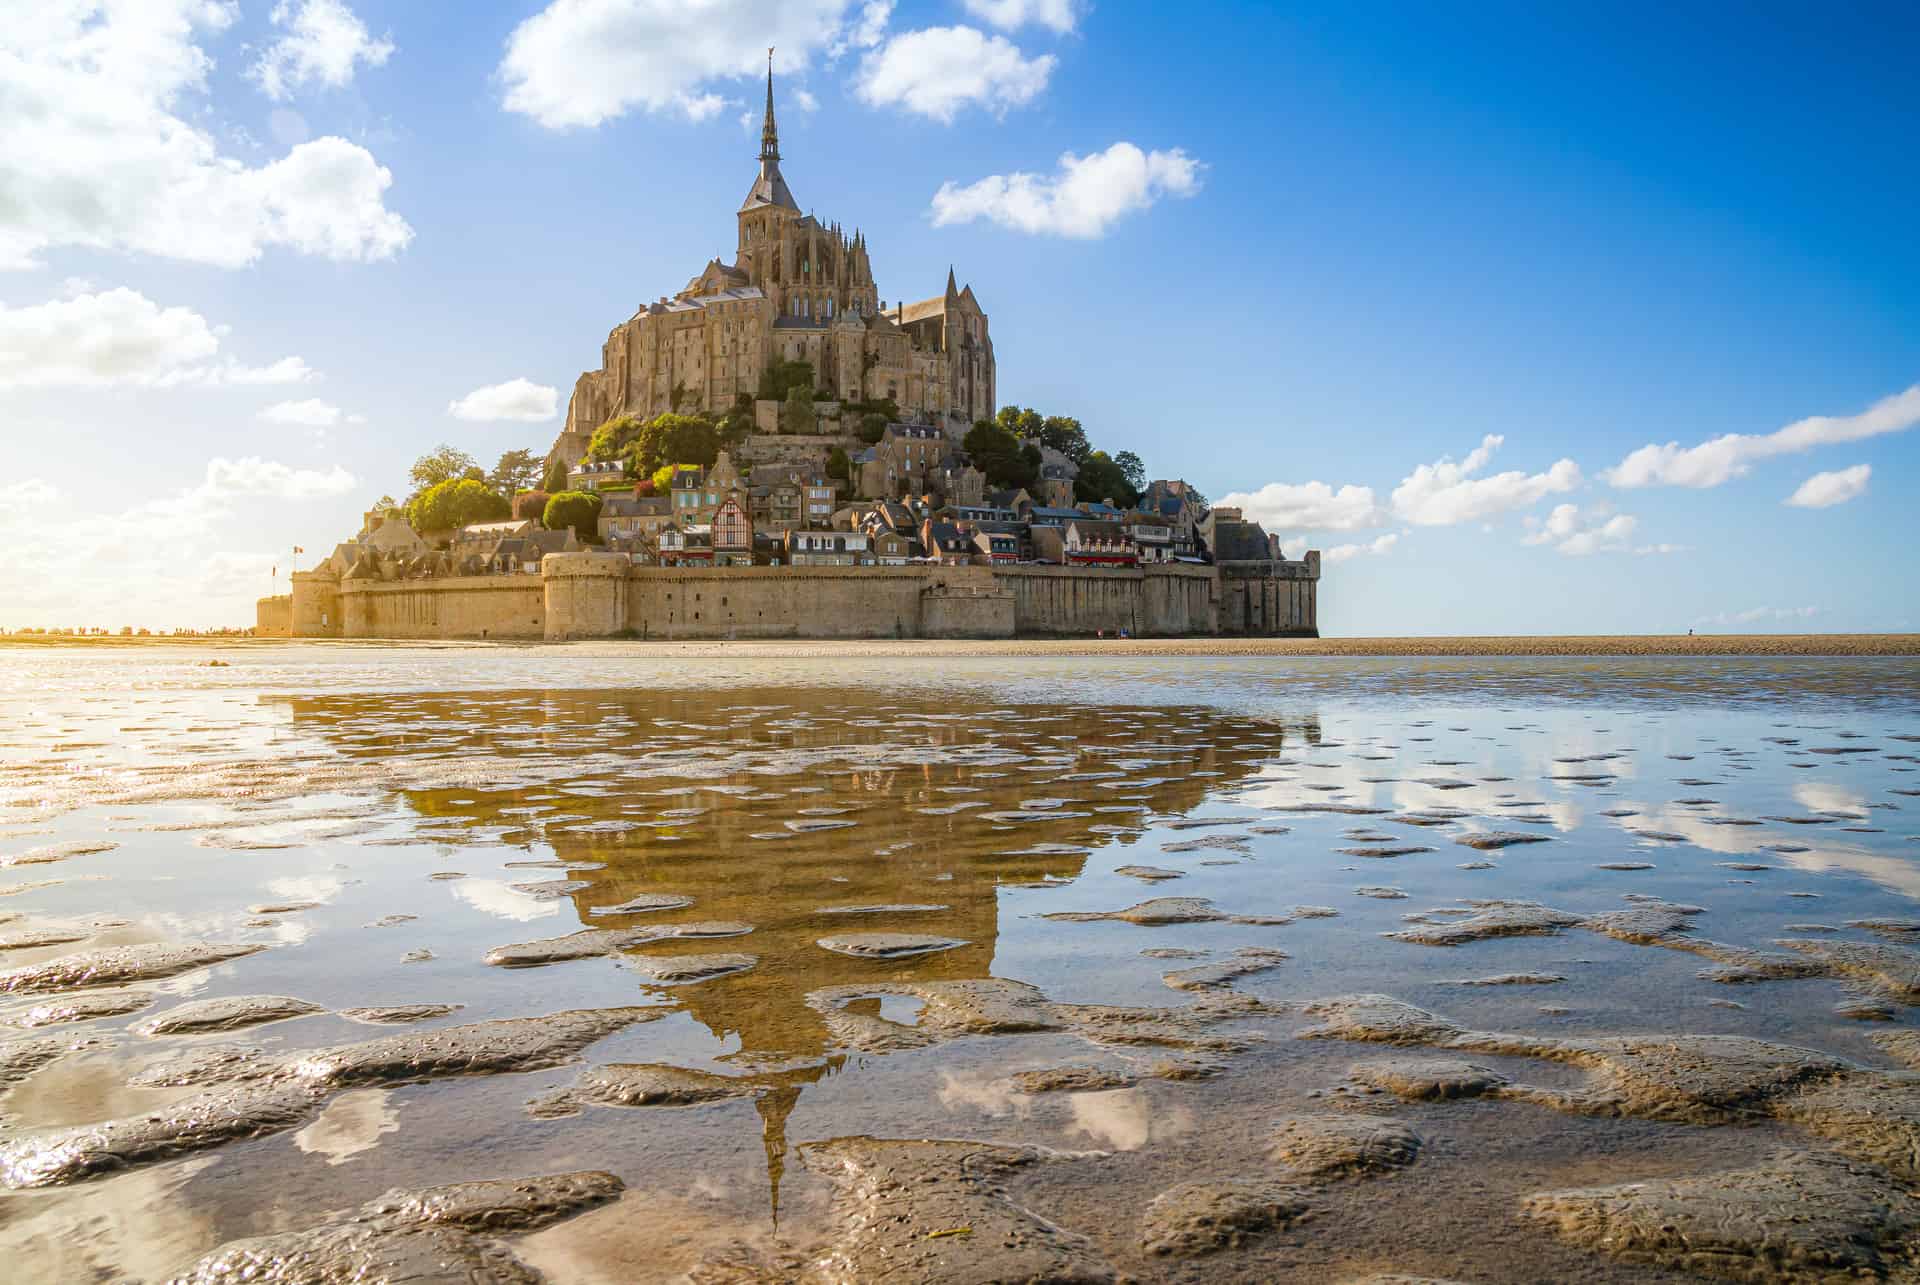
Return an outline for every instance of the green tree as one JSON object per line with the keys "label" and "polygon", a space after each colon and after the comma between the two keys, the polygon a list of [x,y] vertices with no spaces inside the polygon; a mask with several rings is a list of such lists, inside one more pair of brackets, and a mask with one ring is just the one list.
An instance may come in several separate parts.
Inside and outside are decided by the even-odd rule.
{"label": "green tree", "polygon": [[550,498],[549,493],[539,490],[524,490],[514,494],[511,511],[513,519],[543,522],[545,508]]}
{"label": "green tree", "polygon": [[757,394],[760,400],[785,401],[793,388],[797,386],[814,387],[816,382],[813,368],[810,362],[801,360],[772,363],[763,370]]}
{"label": "green tree", "polygon": [[1137,493],[1143,489],[1146,483],[1146,472],[1142,458],[1132,451],[1121,451],[1112,458],[1131,488]]}
{"label": "green tree", "polygon": [[1076,418],[1063,416],[1048,416],[1041,425],[1036,438],[1042,446],[1059,452],[1078,465],[1083,464],[1093,449],[1082,424]]}
{"label": "green tree", "polygon": [[843,449],[837,446],[830,451],[825,468],[826,475],[851,485],[852,477],[851,460]]}
{"label": "green tree", "polygon": [[1001,407],[994,421],[1011,436],[1023,439],[1037,439],[1043,424],[1042,417],[1032,409],[1010,405]]}
{"label": "green tree", "polygon": [[598,541],[597,523],[602,507],[602,499],[597,493],[574,491],[562,491],[549,498],[543,517],[543,525],[550,530],[557,531],[571,527],[583,543],[593,543]]}
{"label": "green tree", "polygon": [[860,440],[870,445],[878,443],[884,435],[886,428],[891,421],[883,414],[869,411],[861,416],[856,432]]}
{"label": "green tree", "polygon": [[441,444],[428,453],[418,458],[409,471],[410,495],[415,497],[446,481],[463,478],[471,478],[484,484],[486,476],[472,456],[447,444]]}
{"label": "green tree", "polygon": [[703,468],[711,467],[715,461],[719,447],[717,430],[713,421],[703,416],[665,414],[655,418],[648,428],[658,441],[661,460],[665,463],[698,465]]}
{"label": "green tree", "polygon": [[1122,471],[1120,465],[1103,451],[1093,451],[1080,465],[1080,470],[1075,481],[1075,497],[1081,502],[1110,501],[1120,508],[1130,507],[1138,501],[1138,494]]}
{"label": "green tree", "polygon": [[510,516],[510,504],[505,498],[488,489],[484,483],[474,478],[461,477],[446,479],[426,489],[407,504],[406,513],[409,522],[417,532],[453,530],[474,523],[500,520]]}
{"label": "green tree", "polygon": [[813,406],[814,390],[810,385],[805,386],[796,384],[788,390],[782,410],[782,429],[784,433],[800,435],[810,434],[815,430],[816,424]]}
{"label": "green tree", "polygon": [[374,511],[386,516],[404,515],[404,511],[398,502],[390,495],[384,495],[372,506]]}
{"label": "green tree", "polygon": [[510,497],[520,491],[533,488],[540,478],[542,471],[542,461],[529,450],[515,449],[503,453],[486,479],[491,489],[504,496]]}
{"label": "green tree", "polygon": [[540,489],[550,493],[556,493],[565,489],[567,470],[559,457],[555,456],[548,461],[543,475]]}
{"label": "green tree", "polygon": [[611,419],[601,424],[591,437],[587,453],[587,459],[598,462],[614,461],[621,458],[629,443],[643,432],[643,422],[631,415]]}
{"label": "green tree", "polygon": [[986,477],[990,486],[997,488],[1029,487],[1038,478],[1039,452],[1022,441],[996,420],[977,421],[962,440],[962,446],[973,463]]}

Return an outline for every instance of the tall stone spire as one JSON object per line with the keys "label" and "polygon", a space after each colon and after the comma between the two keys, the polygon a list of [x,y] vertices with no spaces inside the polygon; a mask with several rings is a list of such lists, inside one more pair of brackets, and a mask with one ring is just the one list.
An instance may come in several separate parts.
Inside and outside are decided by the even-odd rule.
{"label": "tall stone spire", "polygon": [[780,158],[773,98],[773,48],[769,47],[768,55],[767,89],[760,158],[763,162],[770,161],[777,163]]}
{"label": "tall stone spire", "polygon": [[772,205],[798,212],[798,207],[781,173],[779,165],[780,156],[773,100],[773,48],[768,49],[767,94],[758,173],[754,184],[741,208],[742,214],[757,207]]}

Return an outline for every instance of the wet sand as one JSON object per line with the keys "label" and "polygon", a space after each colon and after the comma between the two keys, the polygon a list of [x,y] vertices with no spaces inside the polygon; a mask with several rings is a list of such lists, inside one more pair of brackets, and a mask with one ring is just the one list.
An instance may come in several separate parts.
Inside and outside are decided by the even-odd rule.
{"label": "wet sand", "polygon": [[1836,657],[1920,656],[1920,634],[1792,634],[1332,637],[1317,638],[1173,638],[1169,639],[1023,638],[1004,640],[759,640],[680,642],[605,640],[562,643],[491,643],[469,640],[428,641],[237,638],[0,637],[0,649],[70,646],[93,648],[192,646],[249,651],[303,644],[333,648],[474,649],[508,653],[555,650],[572,654],[645,657],[706,657],[802,659],[1132,656],[1472,657],[1785,656]]}
{"label": "wet sand", "polygon": [[1239,661],[1067,667],[1057,687],[979,666],[886,660],[823,685],[799,666],[676,665],[672,649],[572,648],[268,648],[208,669],[197,651],[0,657],[0,1246],[19,1281],[411,1279],[499,1282],[1250,1281],[1637,1282],[1914,1279],[1920,1253],[1920,666],[1898,660],[1510,660],[1415,667],[1322,658],[1315,686]]}

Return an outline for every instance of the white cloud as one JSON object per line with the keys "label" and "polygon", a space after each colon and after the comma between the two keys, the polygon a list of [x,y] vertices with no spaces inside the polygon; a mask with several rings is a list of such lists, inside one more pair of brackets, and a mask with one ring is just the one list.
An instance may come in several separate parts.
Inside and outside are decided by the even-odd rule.
{"label": "white cloud", "polygon": [[[635,109],[705,119],[723,109],[726,99],[713,91],[713,83],[765,75],[767,46],[776,47],[776,68],[785,72],[805,66],[814,55],[849,46],[865,36],[873,4],[857,10],[852,0],[738,0],[731,4],[689,3],[685,0],[552,0],[545,9],[519,24],[510,35],[497,73],[505,88],[503,105],[552,129],[596,126]],[[880,6],[877,21],[883,27],[891,6]]]}
{"label": "white cloud", "polygon": [[1552,545],[1561,555],[1586,556],[1598,553],[1613,552],[1647,555],[1666,554],[1682,551],[1682,546],[1670,544],[1634,545],[1631,540],[1638,528],[1638,519],[1632,515],[1615,513],[1608,506],[1598,505],[1585,509],[1571,503],[1556,505],[1544,521],[1529,514],[1523,521],[1529,532],[1522,540],[1527,545]]}
{"label": "white cloud", "polygon": [[792,96],[797,106],[804,112],[811,113],[818,110],[819,105],[817,97],[805,88],[797,88],[792,91]]}
{"label": "white cloud", "polygon": [[271,100],[286,100],[294,90],[310,83],[337,90],[351,84],[356,63],[382,66],[395,50],[391,40],[373,38],[365,24],[340,0],[302,0],[296,5],[283,0],[271,12],[272,23],[285,29],[264,51],[247,73]]}
{"label": "white cloud", "polygon": [[541,422],[554,418],[558,412],[557,391],[554,387],[535,384],[524,378],[516,378],[505,382],[479,388],[449,403],[448,412],[453,418],[478,422],[502,421]]}
{"label": "white cloud", "polygon": [[1848,502],[1865,493],[1872,471],[1870,465],[1860,464],[1842,470],[1816,473],[1801,484],[1784,503],[1791,506],[1807,508],[1824,508]]}
{"label": "white cloud", "polygon": [[1570,459],[1558,460],[1544,473],[1530,475],[1520,471],[1510,471],[1482,478],[1474,477],[1503,443],[1505,437],[1490,434],[1460,463],[1446,456],[1436,463],[1419,465],[1391,494],[1393,510],[1400,518],[1417,525],[1450,525],[1479,520],[1501,513],[1530,506],[1548,494],[1569,492],[1581,482],[1580,468]]}
{"label": "white cloud", "polygon": [[950,124],[963,108],[978,104],[1000,117],[1009,109],[1027,104],[1044,91],[1057,60],[1050,54],[1029,58],[1002,36],[985,34],[972,26],[927,28],[895,35],[861,60],[856,93],[873,107],[902,109]]}
{"label": "white cloud", "polygon": [[1755,461],[1780,455],[1804,452],[1819,446],[1850,442],[1903,431],[1920,423],[1920,384],[1883,399],[1859,414],[1843,417],[1817,416],[1802,419],[1766,435],[1727,434],[1685,449],[1675,442],[1640,447],[1603,475],[1613,486],[1624,488],[1663,485],[1710,488],[1746,473]]}
{"label": "white cloud", "polygon": [[327,471],[300,469],[278,462],[251,456],[235,460],[217,457],[208,462],[204,479],[200,486],[184,495],[212,501],[242,496],[268,496],[281,499],[304,499],[345,494],[358,484],[354,476],[338,465]]}
{"label": "white cloud", "polygon": [[1219,505],[1241,508],[1248,518],[1271,530],[1342,531],[1384,525],[1389,515],[1377,504],[1373,488],[1346,484],[1336,491],[1326,483],[1315,481],[1299,484],[1270,483],[1253,492],[1234,492],[1221,497]]}
{"label": "white cloud", "polygon": [[18,308],[0,307],[0,388],[122,386],[155,387],[296,383],[312,377],[313,372],[300,357],[288,357],[263,367],[250,367],[219,356],[225,330],[185,307],[163,308],[136,291],[119,288]]}
{"label": "white cloud", "polygon": [[894,0],[868,0],[828,47],[828,59],[836,59],[852,49],[869,49],[879,44],[883,38],[894,8]]}
{"label": "white cloud", "polygon": [[1198,192],[1203,164],[1179,150],[1145,152],[1130,142],[1123,141],[1085,157],[1063,154],[1058,171],[1050,177],[1021,172],[989,176],[965,187],[945,182],[932,200],[935,227],[984,219],[1024,233],[1087,239],[1103,236],[1111,224],[1126,214],[1149,208],[1160,196],[1189,197]]}
{"label": "white cloud", "polygon": [[253,617],[252,599],[273,590],[265,572],[283,556],[247,545],[258,510],[291,501],[323,501],[350,493],[359,483],[345,469],[312,470],[254,457],[210,459],[199,482],[114,512],[89,505],[53,509],[58,492],[39,479],[0,488],[0,534],[12,556],[0,564],[0,619],[9,624],[249,624]]}
{"label": "white cloud", "polygon": [[52,0],[12,7],[0,29],[0,116],[9,122],[0,168],[0,270],[33,267],[41,250],[67,246],[145,254],[228,267],[245,266],[276,246],[344,261],[390,258],[411,240],[412,228],[383,204],[392,176],[365,149],[334,136],[301,143],[278,160],[255,168],[223,153],[213,134],[190,119],[212,63],[197,39],[225,31],[237,15],[234,6],[214,0],[142,0],[102,6],[89,0]]}
{"label": "white cloud", "polygon": [[343,422],[365,422],[361,416],[345,416],[340,408],[317,398],[295,401],[284,401],[267,406],[259,412],[259,418],[268,422],[316,428],[330,427]]}
{"label": "white cloud", "polygon": [[1340,563],[1365,554],[1383,555],[1389,552],[1397,543],[1400,538],[1400,533],[1386,533],[1367,543],[1352,543],[1335,546],[1324,552],[1323,559],[1328,563]]}
{"label": "white cloud", "polygon": [[60,491],[50,483],[41,478],[30,478],[22,481],[0,486],[0,517],[6,517],[49,506],[60,497]]}
{"label": "white cloud", "polygon": [[1077,23],[1079,4],[1074,0],[963,0],[964,6],[969,13],[993,26],[1003,30],[1014,30],[1029,23],[1046,27],[1060,34],[1070,33]]}
{"label": "white cloud", "polygon": [[1723,612],[1697,618],[1695,624],[1700,625],[1733,626],[1767,622],[1774,623],[1804,621],[1824,613],[1824,608],[1816,606],[1794,607],[1761,607],[1735,612]]}

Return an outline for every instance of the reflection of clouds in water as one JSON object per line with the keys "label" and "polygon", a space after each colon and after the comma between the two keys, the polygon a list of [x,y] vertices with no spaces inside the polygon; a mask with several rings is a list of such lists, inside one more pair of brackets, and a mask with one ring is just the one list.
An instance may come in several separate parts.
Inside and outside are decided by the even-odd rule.
{"label": "reflection of clouds in water", "polygon": [[1070,1099],[1073,1116],[1068,1132],[1086,1135],[1097,1144],[1119,1151],[1137,1151],[1151,1140],[1163,1140],[1190,1132],[1193,1122],[1192,1111],[1182,1106],[1156,1111],[1145,1092],[1137,1087],[1073,1094]]}
{"label": "reflection of clouds in water", "polygon": [[1866,797],[1862,794],[1834,784],[1812,781],[1804,781],[1794,784],[1792,791],[1794,799],[1810,812],[1845,812],[1863,816],[1867,814]]}
{"label": "reflection of clouds in water", "polygon": [[500,918],[521,922],[527,922],[558,915],[563,905],[572,904],[554,899],[542,899],[516,891],[503,881],[474,878],[453,881],[450,886],[454,896],[478,911]]}
{"label": "reflection of clouds in water", "polygon": [[15,1263],[27,1277],[49,1280],[168,1280],[183,1263],[219,1239],[209,1217],[181,1194],[194,1177],[218,1162],[215,1156],[200,1156],[162,1167],[138,1171],[63,1194],[57,1202],[39,1201],[24,1206],[10,1201],[9,1217],[0,1226],[0,1252],[16,1251]]}
{"label": "reflection of clouds in water", "polygon": [[[1875,852],[1856,843],[1836,841],[1827,827],[1726,826],[1709,824],[1694,810],[1631,803],[1643,809],[1640,815],[1621,819],[1622,826],[1640,830],[1671,832],[1685,836],[1688,845],[1721,856],[1745,856],[1771,864],[1779,864],[1810,873],[1853,872],[1906,897],[1920,900],[1920,868],[1901,856]],[[1790,843],[1807,846],[1808,852],[1782,853],[1763,848],[1763,844]],[[1654,842],[1645,845],[1646,852],[1679,845]]]}
{"label": "reflection of clouds in water", "polygon": [[305,901],[330,902],[346,885],[345,881],[333,875],[317,874],[311,875],[282,877],[267,881],[266,888],[277,897],[289,901]]}
{"label": "reflection of clouds in water", "polygon": [[937,1095],[941,1105],[950,1111],[971,1108],[993,1118],[1001,1118],[1011,1114],[1023,1119],[1030,1117],[1033,1098],[1017,1091],[1011,1079],[979,1073],[958,1073],[943,1071],[941,1086]]}
{"label": "reflection of clouds in water", "polygon": [[[134,922],[152,932],[154,940],[169,942],[257,942],[267,933],[266,945],[300,945],[311,937],[312,930],[297,914],[268,917],[268,926],[252,927],[249,922],[256,917],[242,910],[194,915],[184,915],[162,912],[142,915]],[[216,967],[229,972],[232,965],[223,964]]]}
{"label": "reflection of clouds in water", "polygon": [[325,1156],[329,1165],[338,1165],[376,1146],[383,1135],[399,1131],[397,1108],[391,1103],[392,1091],[383,1089],[349,1091],[336,1097],[314,1121],[293,1135],[293,1141],[302,1152]]}

